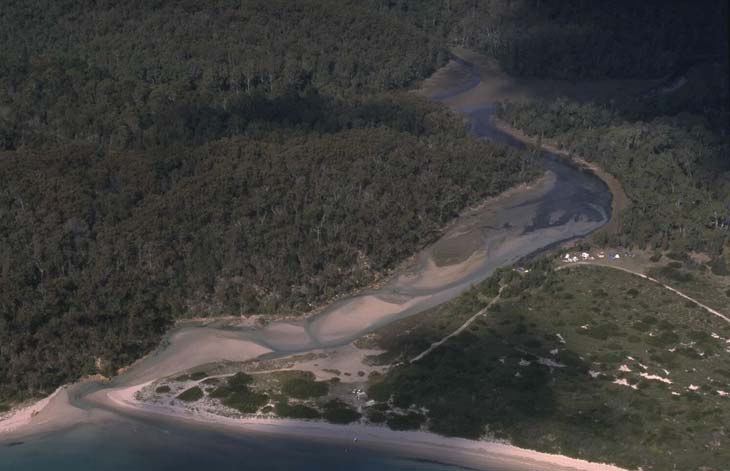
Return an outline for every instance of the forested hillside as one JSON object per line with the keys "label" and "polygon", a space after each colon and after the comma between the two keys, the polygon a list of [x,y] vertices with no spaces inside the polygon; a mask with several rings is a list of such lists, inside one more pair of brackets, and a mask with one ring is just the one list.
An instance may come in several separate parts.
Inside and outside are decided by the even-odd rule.
{"label": "forested hillside", "polygon": [[6,149],[42,142],[54,143],[79,140],[117,149],[146,147],[174,142],[201,142],[222,132],[237,133],[246,127],[241,114],[258,116],[244,98],[256,92],[272,96],[303,92],[337,95],[361,91],[380,91],[401,87],[427,75],[447,57],[440,44],[407,22],[369,10],[356,1],[219,0],[210,2],[143,1],[17,2],[0,10],[0,145]]}

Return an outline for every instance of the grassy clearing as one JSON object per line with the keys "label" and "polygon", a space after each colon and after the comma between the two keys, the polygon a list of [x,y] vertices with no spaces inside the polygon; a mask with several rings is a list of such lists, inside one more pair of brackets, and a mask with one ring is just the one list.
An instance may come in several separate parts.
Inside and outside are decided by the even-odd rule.
{"label": "grassy clearing", "polygon": [[[371,386],[368,395],[395,408],[411,405],[428,408],[428,429],[442,434],[476,438],[484,435],[507,439],[520,446],[647,470],[682,469],[721,470],[730,460],[730,387],[730,326],[660,286],[623,272],[599,267],[577,267],[533,278],[513,281],[502,297],[508,297],[475,322],[475,328],[462,333],[417,363],[400,365]],[[396,426],[386,412],[375,409],[366,413]],[[389,347],[411,354],[414,345],[390,343]]]}

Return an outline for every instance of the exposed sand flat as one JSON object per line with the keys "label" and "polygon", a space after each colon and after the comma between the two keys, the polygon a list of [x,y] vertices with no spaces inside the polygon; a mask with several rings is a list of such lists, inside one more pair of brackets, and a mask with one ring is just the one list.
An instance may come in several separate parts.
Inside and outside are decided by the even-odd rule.
{"label": "exposed sand flat", "polygon": [[285,322],[273,322],[262,329],[259,337],[269,346],[279,351],[302,350],[309,348],[316,348],[316,342],[310,336],[304,326]]}
{"label": "exposed sand flat", "polygon": [[112,413],[99,410],[87,410],[76,407],[71,404],[71,396],[75,394],[88,383],[83,382],[60,387],[51,395],[31,405],[19,410],[0,422],[0,439],[11,439],[17,437],[21,437],[53,431],[90,420],[94,417],[111,417]]}
{"label": "exposed sand flat", "polygon": [[50,402],[54,400],[59,393],[65,388],[63,387],[57,389],[54,393],[47,397],[27,406],[12,411],[1,419],[0,420],[0,433],[5,433],[10,432],[20,427],[26,426],[31,423],[32,419],[38,417],[47,407]]}
{"label": "exposed sand flat", "polygon": [[142,403],[135,399],[135,394],[147,384],[96,393],[93,397],[94,401],[146,416],[153,415],[181,418],[209,426],[248,433],[260,433],[283,436],[294,436],[314,440],[325,440],[330,443],[339,441],[346,447],[366,447],[386,451],[395,451],[402,456],[410,456],[441,461],[493,471],[509,470],[556,471],[626,471],[619,467],[528,450],[497,442],[448,438],[424,432],[400,432],[381,427],[357,424],[351,425],[337,425],[320,422],[262,418],[235,418],[223,417],[204,412],[194,412],[179,407]]}
{"label": "exposed sand flat", "polygon": [[159,353],[147,357],[119,377],[119,380],[129,384],[136,384],[163,377],[201,365],[219,361],[228,361],[243,362],[273,351],[257,342],[246,339],[240,332],[204,327],[181,329],[170,336],[169,345]]}
{"label": "exposed sand flat", "polygon": [[478,266],[483,264],[487,257],[486,251],[481,250],[471,254],[467,260],[453,265],[441,266],[436,265],[432,257],[428,259],[426,267],[421,271],[413,275],[404,275],[400,277],[398,281],[403,284],[414,288],[434,290],[452,284],[466,277],[475,271]]}
{"label": "exposed sand flat", "polygon": [[310,332],[322,343],[330,343],[348,339],[375,326],[381,321],[407,310],[430,296],[415,297],[401,304],[385,301],[375,295],[365,295],[348,300],[335,309],[313,320],[310,324]]}

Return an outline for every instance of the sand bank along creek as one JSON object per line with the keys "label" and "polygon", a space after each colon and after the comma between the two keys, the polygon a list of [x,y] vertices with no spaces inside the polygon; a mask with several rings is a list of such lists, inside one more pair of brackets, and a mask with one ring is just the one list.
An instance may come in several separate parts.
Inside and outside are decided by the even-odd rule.
{"label": "sand bank along creek", "polygon": [[[532,184],[514,188],[467,211],[449,226],[439,240],[416,255],[381,286],[338,301],[312,316],[301,320],[273,322],[261,328],[245,327],[181,327],[172,331],[158,351],[133,365],[109,384],[88,382],[62,389],[48,403],[44,410],[22,421],[11,433],[20,436],[109,415],[117,411],[108,401],[101,408],[99,398],[100,394],[105,396],[203,364],[220,361],[246,361],[260,356],[275,357],[336,347],[347,347],[352,341],[378,328],[405,317],[414,315],[454,298],[474,284],[486,279],[495,269],[513,263],[523,257],[564,241],[584,236],[606,224],[610,218],[611,194],[605,184],[594,175],[548,155],[545,159],[546,173]],[[455,60],[424,84],[421,94],[443,102],[468,117],[475,135],[518,147],[522,146],[519,141],[499,131],[492,123],[495,97],[494,86],[480,80],[480,68],[462,60]],[[2,425],[0,421],[0,439],[4,439]]]}

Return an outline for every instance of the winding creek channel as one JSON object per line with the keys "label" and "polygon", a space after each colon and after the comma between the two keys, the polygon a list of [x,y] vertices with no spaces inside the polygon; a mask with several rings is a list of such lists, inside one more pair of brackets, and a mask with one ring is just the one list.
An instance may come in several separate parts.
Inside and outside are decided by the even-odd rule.
{"label": "winding creek channel", "polygon": [[[307,319],[273,322],[262,328],[240,327],[178,327],[170,333],[163,348],[139,362],[107,384],[88,382],[68,387],[35,417],[31,436],[20,427],[14,436],[0,434],[0,470],[150,470],[155,469],[196,470],[214,465],[215,469],[310,469],[447,470],[456,469],[443,454],[425,460],[396,448],[372,450],[365,446],[346,446],[329,440],[236,433],[187,423],[183,420],[145,416],[120,409],[96,399],[104,391],[123,388],[161,378],[195,366],[220,360],[243,361],[264,355],[275,357],[346,345],[372,331],[404,317],[416,315],[453,298],[489,276],[496,269],[557,244],[589,234],[609,222],[612,196],[606,184],[594,175],[550,154],[544,154],[546,174],[532,185],[514,189],[466,212],[450,226],[439,240],[416,255],[381,286],[338,301]],[[524,145],[498,130],[493,124],[494,103],[473,100],[466,106],[453,104],[468,102],[468,93],[480,84],[478,67],[458,59],[449,66],[460,70],[462,79],[457,83],[444,83],[437,92],[428,94],[431,99],[439,100],[468,117],[475,135],[516,147]],[[489,470],[538,468],[489,465]],[[63,407],[64,414],[53,413]]]}

